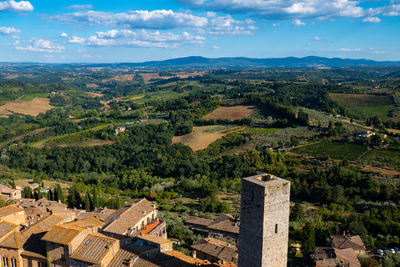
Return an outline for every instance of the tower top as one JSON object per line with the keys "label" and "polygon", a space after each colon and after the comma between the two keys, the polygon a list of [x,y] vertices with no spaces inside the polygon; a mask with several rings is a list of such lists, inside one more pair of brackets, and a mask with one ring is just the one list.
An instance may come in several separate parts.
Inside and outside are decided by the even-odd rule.
{"label": "tower top", "polygon": [[271,174],[265,173],[263,174],[261,174],[244,178],[244,180],[258,185],[264,187],[269,187],[283,184],[290,183],[289,181],[278,177]]}

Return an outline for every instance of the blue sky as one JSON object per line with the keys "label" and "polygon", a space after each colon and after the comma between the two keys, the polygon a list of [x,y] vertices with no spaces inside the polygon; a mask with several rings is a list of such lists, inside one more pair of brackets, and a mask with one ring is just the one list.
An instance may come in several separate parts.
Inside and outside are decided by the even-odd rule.
{"label": "blue sky", "polygon": [[138,62],[196,55],[210,57],[234,57],[239,56],[263,58],[268,57],[305,56],[314,55],[318,56],[352,58],[365,58],[379,60],[400,60],[400,0],[379,1],[375,0],[216,0],[86,0],[32,0],[28,1],[0,0],[0,62]]}

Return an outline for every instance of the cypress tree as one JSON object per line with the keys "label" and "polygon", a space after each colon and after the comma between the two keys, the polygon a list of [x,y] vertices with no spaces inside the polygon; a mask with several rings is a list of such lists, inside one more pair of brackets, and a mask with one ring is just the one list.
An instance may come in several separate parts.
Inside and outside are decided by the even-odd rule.
{"label": "cypress tree", "polygon": [[94,187],[92,195],[92,210],[94,210],[94,209],[99,207],[99,202],[97,194],[97,190],[96,187]]}
{"label": "cypress tree", "polygon": [[91,198],[89,192],[86,192],[84,203],[84,207],[87,212],[91,211]]}
{"label": "cypress tree", "polygon": [[62,189],[60,185],[58,183],[57,186],[56,185],[55,190],[54,197],[56,201],[64,202],[64,198]]}

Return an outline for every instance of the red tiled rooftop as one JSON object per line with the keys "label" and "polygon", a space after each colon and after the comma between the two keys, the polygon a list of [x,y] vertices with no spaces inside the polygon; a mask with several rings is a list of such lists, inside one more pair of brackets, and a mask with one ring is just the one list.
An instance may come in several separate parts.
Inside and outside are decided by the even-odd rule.
{"label": "red tiled rooftop", "polygon": [[158,220],[156,220],[156,221],[150,224],[146,225],[144,229],[142,230],[141,231],[142,234],[148,234],[161,224],[162,223]]}

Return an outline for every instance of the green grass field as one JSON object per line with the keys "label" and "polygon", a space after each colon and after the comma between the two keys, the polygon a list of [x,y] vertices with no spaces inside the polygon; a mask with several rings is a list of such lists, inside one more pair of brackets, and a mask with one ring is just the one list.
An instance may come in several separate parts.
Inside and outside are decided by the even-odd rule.
{"label": "green grass field", "polygon": [[54,146],[59,145],[80,145],[80,142],[88,142],[88,140],[89,136],[93,133],[101,130],[111,125],[112,124],[103,124],[105,125],[100,125],[89,129],[74,133],[57,136],[52,137],[32,143],[29,145],[36,147],[41,147],[44,145]]}
{"label": "green grass field", "polygon": [[328,157],[334,159],[347,160],[351,160],[349,161],[355,160],[360,156],[367,151],[367,147],[361,145],[338,142],[325,141],[320,143],[308,145],[306,146],[294,149],[293,152],[305,155],[317,157]]}
{"label": "green grass field", "polygon": [[381,95],[359,94],[347,94],[331,93],[330,96],[331,99],[349,110],[349,111],[359,115],[371,117],[372,116],[376,116],[382,119],[390,119],[389,114],[395,107],[394,101],[392,96],[388,95]]}
{"label": "green grass field", "polygon": [[25,101],[30,101],[34,99],[35,98],[46,98],[50,95],[47,93],[40,93],[38,94],[31,94],[25,95],[19,99]]}
{"label": "green grass field", "polygon": [[178,93],[171,90],[167,90],[163,91],[160,91],[152,93],[147,94],[142,98],[134,100],[132,101],[135,103],[144,103],[146,104],[152,102],[169,100],[174,99],[181,97],[183,97],[189,95],[189,92],[186,92]]}
{"label": "green grass field", "polygon": [[251,134],[263,135],[267,135],[275,132],[281,129],[273,128],[246,128],[241,131],[241,132]]}
{"label": "green grass field", "polygon": [[396,168],[400,168],[400,150],[392,148],[387,148],[385,149],[378,149],[372,150],[365,154],[361,159],[370,162],[374,162],[378,164],[376,165],[383,166],[392,167]]}
{"label": "green grass field", "polygon": [[352,111],[360,114],[364,114],[368,116],[376,116],[382,119],[386,119],[389,118],[390,111],[391,111],[396,107],[393,105],[385,105],[384,106],[380,106],[360,107],[354,107],[353,106]]}

